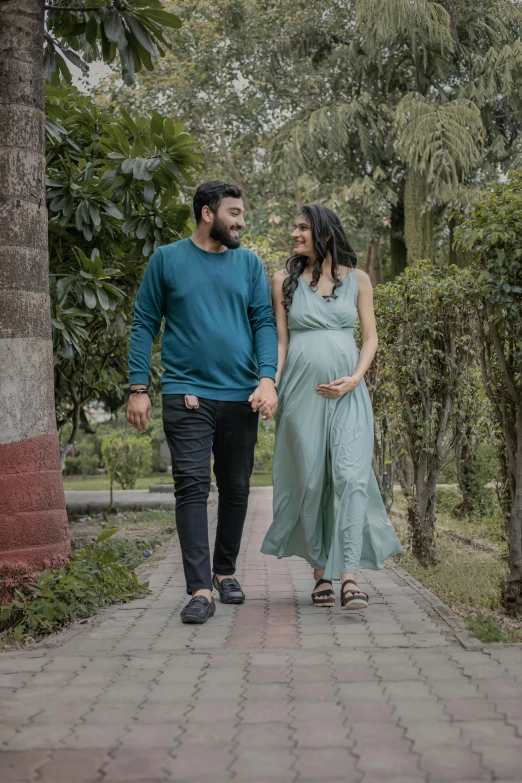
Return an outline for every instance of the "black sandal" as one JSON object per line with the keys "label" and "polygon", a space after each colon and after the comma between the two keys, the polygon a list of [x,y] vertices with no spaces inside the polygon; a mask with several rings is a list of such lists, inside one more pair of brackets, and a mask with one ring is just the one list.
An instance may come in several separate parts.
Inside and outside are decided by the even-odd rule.
{"label": "black sandal", "polygon": [[[345,610],[357,610],[364,609],[368,607],[369,596],[357,587],[357,583],[353,580],[347,580],[342,584],[341,591],[341,608]],[[345,590],[345,585],[352,584],[355,588],[349,588]]]}
{"label": "black sandal", "polygon": [[[314,591],[322,584],[326,584],[330,585],[330,589],[323,590],[317,592],[312,592],[311,596],[313,605],[328,608],[332,608],[335,604],[335,594],[332,588],[332,582],[329,580],[319,579],[315,586]],[[329,601],[320,597],[326,596],[328,595],[333,597]]]}

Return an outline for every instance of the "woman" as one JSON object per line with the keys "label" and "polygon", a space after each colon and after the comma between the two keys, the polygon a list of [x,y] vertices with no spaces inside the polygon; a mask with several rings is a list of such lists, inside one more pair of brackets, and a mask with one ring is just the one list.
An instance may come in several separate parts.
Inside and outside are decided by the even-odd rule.
{"label": "woman", "polygon": [[[311,599],[316,606],[332,607],[336,601],[331,580],[341,579],[341,606],[345,609],[362,609],[368,606],[368,596],[357,587],[357,568],[382,569],[386,557],[403,551],[387,516],[372,469],[374,435],[372,406],[363,377],[378,350],[371,283],[367,274],[355,268],[357,259],[337,215],[325,206],[304,206],[294,229],[295,253],[274,277],[272,293],[278,332],[279,354],[278,366],[279,402],[273,472],[274,478],[274,520],[262,544],[262,552],[280,557],[299,555],[312,565],[316,582]],[[354,326],[359,315],[362,332],[362,348],[359,354],[354,338]]]}

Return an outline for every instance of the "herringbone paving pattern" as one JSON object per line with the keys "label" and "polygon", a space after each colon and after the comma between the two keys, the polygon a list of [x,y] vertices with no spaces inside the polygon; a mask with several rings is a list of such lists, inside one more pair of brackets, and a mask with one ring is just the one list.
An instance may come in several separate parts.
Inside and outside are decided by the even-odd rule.
{"label": "herringbone paving pattern", "polygon": [[351,615],[310,606],[311,569],[296,558],[280,561],[260,555],[259,545],[270,518],[271,492],[259,488],[252,494],[239,575],[249,598],[245,605],[236,609],[218,604],[217,615],[203,627],[182,626],[178,616],[185,599],[179,549],[174,545],[165,558],[152,566],[152,596],[125,606],[114,607],[92,622],[74,627],[51,642],[20,652],[0,655],[0,783],[95,783],[202,782],[267,783],[271,781],[427,783],[522,780],[522,646],[483,646],[468,639],[450,613],[428,593],[396,569],[362,573],[360,582],[372,598],[368,611]]}

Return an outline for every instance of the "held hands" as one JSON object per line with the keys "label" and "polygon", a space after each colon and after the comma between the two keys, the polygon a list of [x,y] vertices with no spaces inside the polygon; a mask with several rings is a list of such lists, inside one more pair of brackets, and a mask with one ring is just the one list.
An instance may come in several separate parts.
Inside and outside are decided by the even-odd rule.
{"label": "held hands", "polygon": [[327,398],[338,398],[343,396],[348,392],[354,389],[360,382],[360,380],[352,376],[345,376],[335,380],[328,384],[321,384],[316,387],[317,392]]}
{"label": "held hands", "polygon": [[262,378],[257,388],[248,400],[254,412],[260,412],[263,420],[266,421],[274,415],[277,409],[278,401],[275,385],[273,380],[268,378]]}
{"label": "held hands", "polygon": [[145,432],[147,427],[147,421],[152,421],[152,407],[148,394],[130,394],[127,410],[127,421],[140,432]]}

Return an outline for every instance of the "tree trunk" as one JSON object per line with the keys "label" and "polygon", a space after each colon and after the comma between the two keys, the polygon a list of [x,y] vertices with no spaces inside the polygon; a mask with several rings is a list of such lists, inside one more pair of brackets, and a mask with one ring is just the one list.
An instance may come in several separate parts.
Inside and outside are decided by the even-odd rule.
{"label": "tree trunk", "polygon": [[435,549],[435,518],[436,484],[439,471],[432,464],[428,474],[428,464],[427,455],[423,454],[416,469],[414,494],[408,499],[407,515],[411,538],[412,554],[425,566],[431,565],[436,562]]}
{"label": "tree trunk", "polygon": [[367,271],[369,275],[374,288],[383,283],[383,278],[381,260],[381,242],[377,243],[373,242],[368,245],[367,261],[368,267]]}
{"label": "tree trunk", "polygon": [[463,436],[455,448],[455,463],[457,479],[463,499],[457,510],[458,514],[463,517],[472,517],[481,512],[485,498],[485,494],[477,451],[477,438],[472,426],[468,426],[465,430]]}
{"label": "tree trunk", "polygon": [[391,229],[390,244],[391,264],[392,278],[394,278],[402,273],[405,269],[407,265],[407,251],[404,239],[404,200],[400,200],[391,210]]}
{"label": "tree trunk", "polygon": [[410,497],[412,494],[414,483],[414,474],[412,461],[403,444],[402,443],[402,448],[395,461],[395,470],[397,479],[406,498]]}
{"label": "tree trunk", "polygon": [[8,601],[14,588],[37,576],[44,568],[68,562],[70,548],[54,408],[52,341],[48,275],[47,214],[45,200],[45,149],[43,52],[44,0],[4,0],[0,5],[0,175],[0,367],[0,396],[4,412],[0,434],[0,593],[0,603]]}
{"label": "tree trunk", "polygon": [[372,466],[378,483],[381,496],[388,514],[393,502],[393,466],[391,458],[391,439],[387,420],[385,417],[375,429],[374,440],[374,453],[372,461]]}
{"label": "tree trunk", "polygon": [[433,209],[426,206],[429,191],[426,178],[417,172],[410,170],[406,173],[404,204],[405,216],[405,238],[408,264],[423,259],[433,260],[434,253],[433,216]]}
{"label": "tree trunk", "polygon": [[69,386],[73,403],[73,408],[71,417],[72,425],[72,430],[68,440],[64,445],[60,453],[60,465],[62,473],[65,469],[65,464],[66,458],[74,446],[80,426],[80,420],[82,409],[82,403],[77,385],[77,371],[74,369],[69,382]]}
{"label": "tree trunk", "polygon": [[512,616],[522,616],[522,610],[522,406],[519,402],[517,411],[516,428],[517,447],[516,452],[516,473],[514,477],[514,501],[511,508],[508,530],[508,557],[509,573],[505,587],[503,598],[507,613]]}

